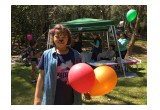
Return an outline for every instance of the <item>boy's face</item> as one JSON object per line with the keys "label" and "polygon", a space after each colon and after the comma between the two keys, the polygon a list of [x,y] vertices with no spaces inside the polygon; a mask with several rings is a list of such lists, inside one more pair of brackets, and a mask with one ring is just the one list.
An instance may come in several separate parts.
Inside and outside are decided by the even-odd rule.
{"label": "boy's face", "polygon": [[68,38],[67,34],[64,33],[59,30],[55,30],[55,31],[54,35],[51,35],[51,39],[55,44],[57,48],[66,48],[68,42]]}
{"label": "boy's face", "polygon": [[120,37],[121,38],[123,38],[123,34],[121,32]]}
{"label": "boy's face", "polygon": [[97,35],[93,35],[93,38],[96,39],[97,37]]}

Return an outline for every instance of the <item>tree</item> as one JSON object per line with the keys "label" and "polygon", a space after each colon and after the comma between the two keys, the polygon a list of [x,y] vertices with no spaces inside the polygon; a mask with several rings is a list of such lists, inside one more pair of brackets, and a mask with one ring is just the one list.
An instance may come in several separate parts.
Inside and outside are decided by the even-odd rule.
{"label": "tree", "polygon": [[128,46],[128,50],[127,54],[128,56],[132,55],[133,48],[135,43],[136,39],[137,38],[139,33],[138,32],[140,25],[140,24],[142,20],[143,15],[141,14],[145,14],[143,12],[146,6],[144,5],[140,5],[135,7],[137,11],[137,17],[134,23],[130,22],[132,23],[128,23],[131,25],[129,25],[132,30],[132,33],[130,41]]}
{"label": "tree", "polygon": [[[122,29],[122,31],[126,31],[127,29],[127,33],[128,35],[129,35],[129,39],[128,50],[127,54],[128,56],[132,55],[132,53],[135,42],[139,36],[140,34],[140,32],[147,31],[146,28],[147,24],[146,20],[147,22],[147,6],[145,5],[125,5],[121,6],[121,5],[116,6],[118,5],[113,5],[112,8],[111,13],[111,17],[118,25],[119,21],[124,21],[125,23],[124,22],[124,27],[120,29]],[[127,12],[131,9],[133,9],[137,10],[137,16],[135,20],[131,22],[127,22],[126,17]],[[132,33],[130,34],[128,34],[128,33]]]}
{"label": "tree", "polygon": [[[45,32],[48,30],[50,24],[63,22],[80,18],[92,18],[109,20],[110,19],[115,21],[115,25],[118,25],[119,21],[125,21],[126,23],[123,30],[127,30],[131,32],[129,45],[128,46],[128,55],[132,55],[132,50],[137,37],[140,34],[145,34],[143,33],[147,31],[147,14],[146,16],[147,10],[147,6],[145,5],[138,5],[133,6],[129,5],[12,5],[11,10],[12,8],[12,15],[11,22],[12,28],[11,26],[12,32],[12,37],[16,37],[21,39],[21,40],[25,41],[27,33],[28,34],[29,33],[33,34],[34,38],[37,39]],[[131,9],[131,8],[136,9],[138,13],[136,19],[130,23],[126,22],[126,15],[127,11]],[[47,34],[46,32],[46,36],[47,38]]]}

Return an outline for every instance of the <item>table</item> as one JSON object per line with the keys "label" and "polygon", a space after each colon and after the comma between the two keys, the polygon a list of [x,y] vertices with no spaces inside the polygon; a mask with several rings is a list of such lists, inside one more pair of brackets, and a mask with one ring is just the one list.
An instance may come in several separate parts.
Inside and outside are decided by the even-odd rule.
{"label": "table", "polygon": [[[124,76],[127,76],[125,74],[126,72],[130,72],[130,69],[129,71],[128,65],[131,65],[135,64],[136,65],[138,61],[137,60],[123,59],[121,60],[119,61],[121,62],[116,62],[113,60],[102,60],[94,62],[88,62],[86,63],[92,66],[92,68],[96,68],[96,67],[104,65],[112,67],[115,71],[118,70],[116,71],[120,71],[124,73]],[[122,66],[123,68],[124,66],[124,72],[123,70]],[[122,65],[123,62],[123,67]],[[119,67],[118,69],[116,68]]]}
{"label": "table", "polygon": [[138,60],[125,59],[122,59],[122,61],[125,65],[126,64],[130,65],[137,64]]}
{"label": "table", "polygon": [[92,52],[81,52],[82,61],[83,63],[88,62],[90,62],[92,54]]}
{"label": "table", "polygon": [[131,65],[136,65],[138,71],[138,65],[137,67],[138,64],[136,63],[140,62],[138,60],[126,59],[122,59],[122,61],[125,67],[126,71],[130,70],[129,69],[128,66]]}
{"label": "table", "polygon": [[87,64],[89,64],[96,67],[104,65],[109,66],[114,66],[119,64],[114,62],[116,61],[110,60],[99,60],[101,61],[94,62],[90,62]]}
{"label": "table", "polygon": [[136,60],[122,59],[121,62],[116,62],[113,60],[102,60],[94,62],[88,62],[88,64],[93,66],[96,67],[104,65],[113,67],[117,65],[120,66],[121,71],[122,69],[122,65],[121,64],[123,63],[125,71],[125,72],[129,71],[128,65],[136,65],[138,61]]}

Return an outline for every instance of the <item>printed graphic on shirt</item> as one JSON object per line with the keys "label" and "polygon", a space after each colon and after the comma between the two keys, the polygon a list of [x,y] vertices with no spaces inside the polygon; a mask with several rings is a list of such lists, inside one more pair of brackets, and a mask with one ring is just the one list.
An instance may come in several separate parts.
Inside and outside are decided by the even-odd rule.
{"label": "printed graphic on shirt", "polygon": [[58,66],[57,75],[57,79],[59,79],[65,82],[66,80],[67,82],[68,77],[68,73],[73,64],[71,60],[70,60],[68,61],[67,61],[63,63],[62,63]]}

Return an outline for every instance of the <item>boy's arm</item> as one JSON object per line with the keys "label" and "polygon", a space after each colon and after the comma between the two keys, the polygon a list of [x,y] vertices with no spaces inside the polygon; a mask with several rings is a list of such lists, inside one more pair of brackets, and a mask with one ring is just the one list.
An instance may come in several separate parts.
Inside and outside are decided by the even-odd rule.
{"label": "boy's arm", "polygon": [[97,48],[99,47],[100,43],[98,40],[96,43],[96,46],[94,43],[90,42],[90,44]]}
{"label": "boy's arm", "polygon": [[35,91],[34,104],[35,105],[40,105],[41,103],[41,93],[43,85],[44,71],[45,70],[40,70],[40,71],[37,82]]}

